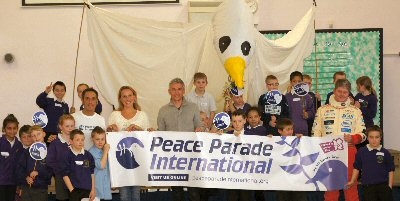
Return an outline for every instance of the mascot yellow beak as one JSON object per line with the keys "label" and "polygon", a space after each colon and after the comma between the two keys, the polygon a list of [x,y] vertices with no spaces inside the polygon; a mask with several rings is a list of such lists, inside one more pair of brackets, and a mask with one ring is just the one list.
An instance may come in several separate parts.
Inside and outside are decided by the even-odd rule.
{"label": "mascot yellow beak", "polygon": [[224,66],[229,75],[233,80],[238,88],[243,89],[244,87],[244,71],[246,67],[246,63],[244,59],[240,57],[232,57],[227,59]]}

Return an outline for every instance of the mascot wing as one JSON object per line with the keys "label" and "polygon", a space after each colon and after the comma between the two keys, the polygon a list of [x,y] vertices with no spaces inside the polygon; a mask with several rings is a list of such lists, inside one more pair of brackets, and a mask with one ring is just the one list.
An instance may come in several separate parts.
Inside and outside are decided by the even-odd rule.
{"label": "mascot wing", "polygon": [[304,58],[308,57],[312,51],[314,42],[315,33],[313,25],[315,11],[315,7],[312,7],[297,25],[293,29],[280,39],[272,40],[268,39],[256,29],[252,29],[255,36],[256,45],[253,59],[248,68],[248,102],[251,103],[256,104],[260,95],[265,91],[265,77],[268,75],[275,75],[278,79],[282,87],[281,90],[285,89],[289,80],[289,74],[293,71],[297,70],[302,71],[303,69],[303,62]]}

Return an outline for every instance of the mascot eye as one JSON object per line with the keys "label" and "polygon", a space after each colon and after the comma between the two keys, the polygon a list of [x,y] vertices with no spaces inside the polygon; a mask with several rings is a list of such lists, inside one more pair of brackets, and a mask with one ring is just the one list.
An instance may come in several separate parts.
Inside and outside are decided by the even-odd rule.
{"label": "mascot eye", "polygon": [[241,48],[243,55],[245,56],[249,55],[249,54],[251,47],[250,43],[247,41],[246,41],[242,43]]}
{"label": "mascot eye", "polygon": [[227,49],[231,42],[231,40],[229,36],[224,36],[220,38],[219,41],[219,48],[222,54],[226,49]]}

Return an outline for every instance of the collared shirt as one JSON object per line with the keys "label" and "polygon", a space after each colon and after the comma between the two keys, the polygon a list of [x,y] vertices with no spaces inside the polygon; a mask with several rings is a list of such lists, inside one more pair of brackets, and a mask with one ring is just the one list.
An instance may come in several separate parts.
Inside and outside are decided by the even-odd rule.
{"label": "collared shirt", "polygon": [[72,148],[71,149],[72,153],[76,156],[80,154],[84,154],[85,152],[84,148],[83,148],[79,151],[78,152]]}
{"label": "collared shirt", "polygon": [[62,136],[63,135],[59,133],[58,136],[58,137],[62,144],[63,143],[67,143],[69,146],[69,142],[65,140]]}
{"label": "collared shirt", "polygon": [[210,112],[214,112],[217,110],[216,103],[214,98],[211,94],[206,92],[202,95],[199,95],[194,92],[196,91],[193,91],[186,95],[187,102],[188,101],[195,103],[198,106],[199,110],[206,113],[209,118],[210,116]]}
{"label": "collared shirt", "polygon": [[95,177],[96,197],[100,198],[101,199],[110,200],[112,199],[111,188],[110,176],[109,171],[109,166],[107,162],[107,166],[103,169],[101,166],[101,160],[103,156],[103,150],[96,147],[97,146],[92,146],[89,150],[93,157],[95,162],[95,168],[94,173]]}
{"label": "collared shirt", "polygon": [[382,147],[382,145],[380,145],[376,148],[373,148],[369,145],[371,144],[367,144],[366,146],[369,151],[376,150],[380,151]]}
{"label": "collared shirt", "polygon": [[194,132],[197,127],[198,129],[201,125],[200,116],[200,112],[196,104],[186,101],[184,98],[182,104],[180,108],[178,108],[174,105],[172,101],[171,101],[166,105],[160,108],[157,120],[158,130],[163,131],[177,131]]}
{"label": "collared shirt", "polygon": [[15,143],[15,136],[14,139],[10,141],[10,140],[7,139],[7,140],[10,144],[12,148],[13,147]]}

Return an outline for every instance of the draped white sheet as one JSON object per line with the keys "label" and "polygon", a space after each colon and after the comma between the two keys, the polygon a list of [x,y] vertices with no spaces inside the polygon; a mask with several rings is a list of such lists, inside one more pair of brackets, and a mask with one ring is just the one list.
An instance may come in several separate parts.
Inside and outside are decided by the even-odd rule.
{"label": "draped white sheet", "polygon": [[[122,85],[131,85],[138,93],[138,100],[143,110],[149,115],[151,123],[154,127],[158,109],[169,101],[168,88],[169,81],[176,77],[182,78],[186,85],[188,92],[192,87],[192,77],[195,72],[204,72],[208,77],[207,91],[214,95],[221,107],[223,100],[220,94],[228,76],[218,56],[213,44],[213,34],[212,25],[208,23],[181,23],[157,21],[148,19],[143,19],[112,12],[91,5],[87,15],[88,23],[88,35],[91,47],[93,51],[96,64],[94,71],[94,78],[101,93],[108,102],[118,107],[117,92]],[[295,70],[302,70],[303,59],[309,55],[312,49],[314,35],[313,22],[315,9],[311,8],[295,28],[284,37],[277,40],[268,40],[254,28],[254,33],[256,40],[255,53],[250,64],[247,68],[245,77],[247,94],[247,103],[256,104],[260,95],[266,90],[264,80],[267,74],[276,75],[283,87],[289,78],[289,73]]]}

